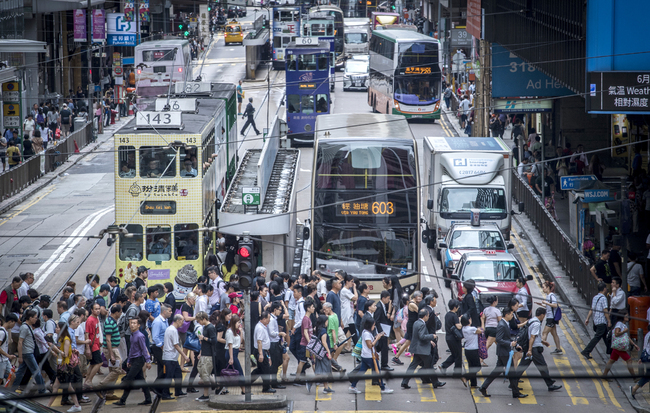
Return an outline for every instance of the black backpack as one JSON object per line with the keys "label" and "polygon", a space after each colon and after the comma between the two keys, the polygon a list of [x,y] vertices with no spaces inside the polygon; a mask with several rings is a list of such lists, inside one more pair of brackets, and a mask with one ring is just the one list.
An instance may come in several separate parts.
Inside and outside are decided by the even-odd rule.
{"label": "black backpack", "polygon": [[516,338],[517,346],[521,347],[522,351],[527,352],[529,347],[529,326],[534,322],[540,323],[539,320],[535,320],[527,322],[519,331]]}

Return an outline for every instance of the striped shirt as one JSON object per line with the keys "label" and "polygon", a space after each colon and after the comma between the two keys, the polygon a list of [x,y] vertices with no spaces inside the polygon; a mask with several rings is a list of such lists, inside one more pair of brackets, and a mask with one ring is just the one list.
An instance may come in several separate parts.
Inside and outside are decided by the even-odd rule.
{"label": "striped shirt", "polygon": [[105,339],[103,344],[104,348],[107,348],[108,335],[112,336],[111,337],[111,342],[112,348],[117,348],[120,344],[120,335],[117,323],[113,318],[109,316],[106,320],[104,327]]}
{"label": "striped shirt", "polygon": [[607,324],[607,320],[604,315],[604,311],[606,311],[608,304],[607,298],[603,294],[599,293],[592,300],[592,304],[591,308],[593,313],[594,318],[593,320],[595,325]]}

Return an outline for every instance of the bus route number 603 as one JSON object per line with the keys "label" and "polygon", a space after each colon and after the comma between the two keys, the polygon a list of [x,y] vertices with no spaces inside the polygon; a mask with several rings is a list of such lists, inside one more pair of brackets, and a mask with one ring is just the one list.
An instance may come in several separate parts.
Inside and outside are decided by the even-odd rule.
{"label": "bus route number 603", "polygon": [[373,202],[372,207],[372,213],[375,215],[393,215],[395,211],[394,208],[393,202]]}

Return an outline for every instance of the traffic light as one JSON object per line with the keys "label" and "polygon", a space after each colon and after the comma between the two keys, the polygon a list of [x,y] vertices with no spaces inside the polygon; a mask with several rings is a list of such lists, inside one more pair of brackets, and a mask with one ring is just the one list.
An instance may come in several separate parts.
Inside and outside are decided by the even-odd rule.
{"label": "traffic light", "polygon": [[253,264],[254,254],[254,244],[247,234],[239,238],[237,252],[239,259],[238,269],[239,275],[239,282],[240,286],[246,289],[252,285],[252,278],[254,270]]}

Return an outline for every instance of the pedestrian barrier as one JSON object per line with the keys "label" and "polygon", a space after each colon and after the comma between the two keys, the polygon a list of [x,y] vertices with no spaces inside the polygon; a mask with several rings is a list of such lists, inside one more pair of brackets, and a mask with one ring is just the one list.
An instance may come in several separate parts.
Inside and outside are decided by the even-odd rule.
{"label": "pedestrian barrier", "polygon": [[[51,172],[64,163],[75,151],[75,142],[81,149],[91,142],[92,134],[91,123],[87,123],[82,128],[72,133],[67,137],[59,140],[57,146],[53,145],[55,141],[51,140],[48,149],[34,156],[15,167],[0,174],[0,202],[1,202],[15,195],[33,183],[45,173]],[[44,158],[44,170],[42,166],[41,158]]]}
{"label": "pedestrian barrier", "polygon": [[513,169],[513,196],[517,202],[523,202],[526,206],[525,213],[538,230],[549,246],[553,254],[562,266],[573,285],[585,299],[586,303],[590,304],[594,296],[598,294],[596,283],[590,272],[591,264],[557,223],[545,207],[541,199],[534,192],[528,183]]}

